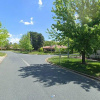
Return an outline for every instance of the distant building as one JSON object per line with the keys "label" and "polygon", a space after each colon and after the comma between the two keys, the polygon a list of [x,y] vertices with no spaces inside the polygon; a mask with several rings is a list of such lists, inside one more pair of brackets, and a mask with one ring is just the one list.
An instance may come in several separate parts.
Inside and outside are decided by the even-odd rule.
{"label": "distant building", "polygon": [[88,57],[93,58],[95,59],[96,58],[100,58],[100,49],[99,51],[98,49],[96,54],[92,54]]}
{"label": "distant building", "polygon": [[52,46],[44,46],[43,49],[45,51],[55,51],[55,48],[61,49],[62,48],[66,49],[67,47],[66,46],[54,45]]}
{"label": "distant building", "polygon": [[6,50],[6,47],[2,47],[2,49],[0,46],[0,50]]}

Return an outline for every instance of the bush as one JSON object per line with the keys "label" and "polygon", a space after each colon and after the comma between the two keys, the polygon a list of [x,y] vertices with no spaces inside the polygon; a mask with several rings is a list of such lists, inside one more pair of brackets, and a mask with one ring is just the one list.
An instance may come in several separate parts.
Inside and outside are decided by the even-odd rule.
{"label": "bush", "polygon": [[43,52],[43,47],[42,47],[38,49],[39,52]]}
{"label": "bush", "polygon": [[66,53],[67,51],[65,48],[61,48],[61,51],[62,53]]}

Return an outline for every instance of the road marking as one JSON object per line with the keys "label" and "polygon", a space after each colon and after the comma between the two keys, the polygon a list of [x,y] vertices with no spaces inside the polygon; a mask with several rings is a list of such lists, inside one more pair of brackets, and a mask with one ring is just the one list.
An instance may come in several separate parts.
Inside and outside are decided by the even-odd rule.
{"label": "road marking", "polygon": [[30,66],[30,64],[26,62],[23,58],[21,58],[26,65],[29,66]]}

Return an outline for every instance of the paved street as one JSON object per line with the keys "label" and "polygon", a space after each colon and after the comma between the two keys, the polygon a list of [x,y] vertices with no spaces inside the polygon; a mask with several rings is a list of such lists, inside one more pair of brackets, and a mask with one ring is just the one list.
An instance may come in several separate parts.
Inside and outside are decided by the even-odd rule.
{"label": "paved street", "polygon": [[51,55],[34,55],[22,54],[14,53],[9,51],[5,53],[7,53],[7,56],[0,65],[0,100],[100,100],[100,83],[97,81],[95,81],[77,74],[71,72],[60,68],[56,66],[53,66],[46,62],[45,60],[47,57],[51,57]]}

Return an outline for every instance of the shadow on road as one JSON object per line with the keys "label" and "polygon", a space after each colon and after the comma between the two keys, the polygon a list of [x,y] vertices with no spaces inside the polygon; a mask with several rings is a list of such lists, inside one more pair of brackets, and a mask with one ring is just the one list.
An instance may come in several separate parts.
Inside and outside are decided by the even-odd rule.
{"label": "shadow on road", "polygon": [[25,67],[20,67],[20,70],[19,71],[21,72],[19,76],[23,77],[21,78],[25,78],[31,76],[32,76],[32,77],[37,79],[38,80],[34,82],[39,82],[44,83],[42,84],[46,87],[49,87],[57,84],[61,85],[63,84],[67,84],[71,82],[75,83],[73,84],[78,84],[84,89],[88,92],[90,92],[88,91],[92,88],[90,87],[96,88],[99,92],[100,90],[100,83],[95,81],[93,81],[84,77],[77,75],[68,71],[55,66],[53,66],[49,64],[33,64],[33,65]]}

